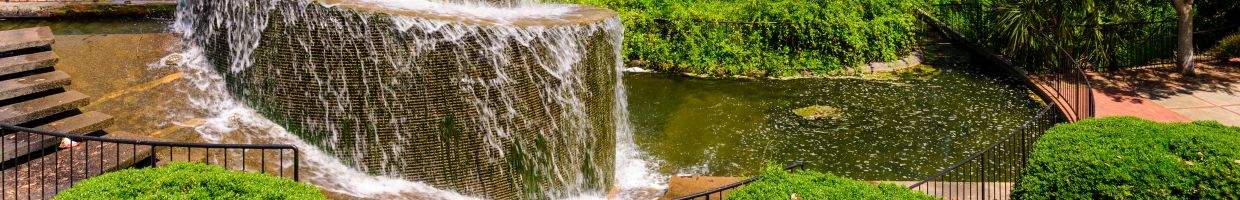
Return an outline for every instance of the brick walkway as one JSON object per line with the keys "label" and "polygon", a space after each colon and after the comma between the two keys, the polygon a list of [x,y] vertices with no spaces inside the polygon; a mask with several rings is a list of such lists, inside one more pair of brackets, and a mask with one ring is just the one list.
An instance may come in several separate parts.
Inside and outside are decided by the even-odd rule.
{"label": "brick walkway", "polygon": [[1240,67],[1238,63],[1229,63],[1229,66],[1221,67],[1210,65],[1202,65],[1199,69],[1199,75],[1192,77],[1181,77],[1172,66],[1157,66],[1143,69],[1127,70],[1110,74],[1091,74],[1098,86],[1095,93],[1097,116],[1135,116],[1161,122],[1183,122],[1201,120],[1211,120],[1233,126],[1240,126]]}

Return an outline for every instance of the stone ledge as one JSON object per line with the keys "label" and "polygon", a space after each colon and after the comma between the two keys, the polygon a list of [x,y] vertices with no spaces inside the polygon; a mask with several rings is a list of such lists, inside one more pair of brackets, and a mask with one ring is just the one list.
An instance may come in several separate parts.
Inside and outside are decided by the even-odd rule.
{"label": "stone ledge", "polygon": [[24,18],[47,17],[121,17],[144,16],[171,16],[175,10],[177,3],[171,0],[131,0],[127,1],[119,0],[92,1],[88,0],[19,0],[7,2],[0,2],[0,18]]}

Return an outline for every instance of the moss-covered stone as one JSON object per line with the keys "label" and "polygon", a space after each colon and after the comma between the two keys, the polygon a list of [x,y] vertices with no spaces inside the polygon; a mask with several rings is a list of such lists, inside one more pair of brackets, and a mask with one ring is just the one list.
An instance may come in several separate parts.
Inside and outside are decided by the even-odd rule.
{"label": "moss-covered stone", "polygon": [[792,112],[803,118],[808,120],[827,119],[837,119],[842,118],[844,114],[841,109],[835,107],[820,105],[811,106],[792,110],[794,111]]}

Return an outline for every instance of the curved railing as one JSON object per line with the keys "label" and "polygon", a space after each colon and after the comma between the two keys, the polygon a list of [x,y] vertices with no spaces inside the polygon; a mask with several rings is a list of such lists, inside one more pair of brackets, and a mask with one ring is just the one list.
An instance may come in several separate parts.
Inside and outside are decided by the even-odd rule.
{"label": "curved railing", "polygon": [[920,9],[915,12],[926,22],[952,40],[964,46],[1015,75],[1023,82],[1032,88],[1037,95],[1043,100],[1048,101],[1048,105],[1056,108],[1069,121],[1076,121],[1086,119],[1095,116],[1094,90],[1088,74],[1076,64],[1069,67],[1061,67],[1051,68],[1037,72],[1032,72],[1015,64],[1003,56],[994,52],[950,27],[925,11]]}
{"label": "curved railing", "polygon": [[[261,173],[300,181],[300,152],[295,146],[280,144],[215,144],[162,141],[83,135],[46,131],[6,124],[0,124],[0,130],[7,132],[4,137],[7,142],[0,145],[0,150],[23,151],[20,153],[8,152],[19,156],[0,164],[0,168],[6,169],[0,175],[0,182],[3,182],[4,192],[0,197],[49,197],[58,191],[64,190],[81,180],[108,172],[130,167],[141,167],[160,166],[175,162],[193,162],[219,166],[231,170]],[[59,146],[53,145],[49,148],[39,148],[48,146],[47,141],[61,142],[62,137],[78,143],[71,146]],[[19,149],[22,145],[27,149]]]}
{"label": "curved railing", "polygon": [[[1096,111],[1093,86],[1087,73],[1076,64],[1069,67],[1052,68],[1035,73],[1014,64],[1002,55],[993,52],[922,10],[917,10],[917,14],[930,25],[951,39],[966,47],[1017,76],[1048,104],[1032,119],[1028,120],[999,140],[993,142],[985,148],[954,164],[908,187],[911,189],[947,199],[1008,199],[1026,165],[1028,154],[1032,149],[1034,142],[1048,129],[1056,123],[1067,121],[1072,122],[1093,117]],[[973,32],[975,36],[981,33]]]}
{"label": "curved railing", "polygon": [[[675,198],[675,200],[686,200],[703,199],[707,200],[714,199],[725,199],[725,192],[729,191],[748,184],[760,178],[760,176],[755,176],[737,182],[714,188],[709,190]],[[796,161],[784,167],[784,170],[790,171],[800,170],[804,170],[804,163],[801,161]]]}
{"label": "curved railing", "polygon": [[908,187],[911,189],[947,199],[1008,199],[1025,166],[1028,154],[1033,147],[1034,142],[1048,129],[1057,122],[1064,120],[1056,114],[1052,105],[1043,109],[1032,119],[1025,122],[1019,127],[1011,131],[1005,136],[985,148],[950,166]]}

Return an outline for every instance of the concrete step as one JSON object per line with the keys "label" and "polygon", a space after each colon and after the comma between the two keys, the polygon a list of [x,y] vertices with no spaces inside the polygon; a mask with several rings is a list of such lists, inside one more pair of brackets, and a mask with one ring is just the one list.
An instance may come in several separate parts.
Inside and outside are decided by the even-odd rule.
{"label": "concrete step", "polygon": [[[0,136],[0,161],[7,162],[15,158],[59,145],[62,138],[19,132]],[[56,132],[82,135],[101,130],[111,125],[113,121],[112,116],[97,112],[89,112],[82,114],[55,121],[38,127],[35,129]]]}
{"label": "concrete step", "polygon": [[71,83],[70,76],[66,73],[62,71],[54,71],[52,72],[42,73],[8,80],[0,81],[0,100],[2,100],[57,88],[61,88],[70,84]]}
{"label": "concrete step", "polygon": [[43,52],[19,55],[10,57],[0,58],[0,76],[18,73],[43,68],[53,67],[59,60],[58,56],[53,51],[45,51]]}
{"label": "concrete step", "polygon": [[60,93],[10,105],[0,107],[0,123],[7,124],[20,124],[77,108],[89,104],[89,96],[75,91],[68,91]]}
{"label": "concrete step", "polygon": [[54,41],[54,37],[49,27],[35,27],[34,28],[30,28],[2,31],[0,31],[0,38],[4,38],[0,42],[0,52],[4,52],[35,47],[46,46],[51,45]]}
{"label": "concrete step", "polygon": [[138,146],[123,144],[92,142],[84,142],[80,145],[70,149],[64,149],[52,154],[19,165],[0,172],[2,183],[3,192],[0,197],[4,199],[49,199],[57,193],[70,187],[78,181],[105,173],[127,168],[151,158],[153,152],[150,146]]}

